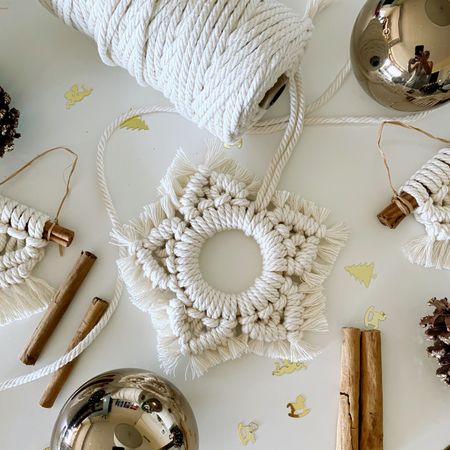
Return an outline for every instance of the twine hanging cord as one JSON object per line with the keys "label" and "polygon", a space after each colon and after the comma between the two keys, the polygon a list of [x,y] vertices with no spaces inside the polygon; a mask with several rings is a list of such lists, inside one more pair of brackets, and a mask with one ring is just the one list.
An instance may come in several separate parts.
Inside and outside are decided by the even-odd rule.
{"label": "twine hanging cord", "polygon": [[391,170],[386,155],[382,148],[381,144],[385,125],[391,125],[400,127],[421,133],[429,138],[446,144],[450,144],[450,140],[440,137],[434,135],[418,127],[416,127],[398,120],[388,120],[382,122],[378,130],[377,147],[385,166],[389,184],[393,194],[392,200],[403,214],[408,215],[415,210],[415,206],[405,198],[400,196],[393,184]]}
{"label": "twine hanging cord", "polygon": [[46,239],[49,240],[51,235],[54,228],[58,223],[61,212],[69,194],[70,190],[71,183],[78,161],[78,156],[75,152],[70,149],[66,147],[54,147],[49,149],[42,152],[14,172],[2,181],[0,182],[0,186],[2,186],[11,180],[30,167],[38,160],[45,157],[49,154],[55,152],[65,152],[73,157],[73,161],[66,169],[70,169],[68,176],[65,182],[65,191],[57,209],[56,214],[51,226],[48,230],[47,233]]}

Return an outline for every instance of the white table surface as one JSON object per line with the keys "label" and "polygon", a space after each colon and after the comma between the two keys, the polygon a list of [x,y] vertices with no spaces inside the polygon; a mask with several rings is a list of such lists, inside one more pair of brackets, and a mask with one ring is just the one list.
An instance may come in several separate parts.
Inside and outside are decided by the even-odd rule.
{"label": "white table surface", "polygon": [[[281,186],[332,209],[331,220],[347,222],[352,235],[326,284],[330,330],[323,354],[309,364],[307,369],[280,377],[273,377],[274,361],[253,355],[217,366],[201,379],[185,381],[183,369],[173,381],[189,399],[198,420],[202,450],[225,450],[242,448],[236,434],[237,423],[255,421],[260,425],[256,443],[247,446],[256,450],[333,450],[335,443],[340,356],[341,326],[364,326],[363,316],[370,304],[387,313],[387,320],[382,322],[386,450],[441,450],[450,443],[449,418],[450,390],[433,375],[438,363],[426,357],[426,344],[418,321],[428,312],[427,299],[449,295],[449,273],[412,266],[403,257],[401,245],[424,230],[410,217],[395,232],[381,226],[374,217],[390,198],[385,172],[375,147],[376,127],[345,127],[307,128],[283,176]],[[118,250],[108,244],[110,226],[97,190],[95,174],[96,145],[101,132],[111,120],[131,107],[166,102],[160,93],[140,86],[122,69],[103,66],[92,41],[51,16],[34,0],[2,0],[0,12],[0,83],[12,96],[14,105],[21,110],[20,133],[16,150],[0,161],[0,176],[5,176],[40,151],[55,145],[68,145],[81,155],[71,195],[60,222],[77,231],[76,241],[61,259],[55,246],[51,246],[37,273],[56,286],[61,282],[83,248],[99,255],[99,261],[43,353],[38,365],[49,363],[63,352],[92,297],[111,298],[116,275],[114,260]],[[52,410],[37,406],[47,378],[16,389],[0,393],[0,433],[3,449],[38,450],[46,448],[57,413],[71,392],[87,379],[103,371],[120,367],[142,367],[161,373],[156,355],[155,335],[148,317],[133,306],[125,294],[117,311],[106,329],[83,355]],[[142,205],[156,198],[156,186],[179,146],[200,161],[208,134],[182,118],[167,116],[146,117],[150,131],[119,131],[109,149],[106,166],[114,199],[124,221],[138,214]],[[347,57],[352,24],[361,5],[357,0],[340,0],[321,14],[305,60],[306,95],[311,101],[330,82]],[[245,287],[258,272],[258,254],[251,243],[236,235],[230,241],[219,238],[207,246],[202,262],[206,277],[219,286]],[[63,185],[62,172],[68,163],[65,155],[54,155],[2,189],[5,194],[53,214]],[[387,131],[386,147],[397,184],[405,180],[438,150],[440,145],[399,129]],[[38,316],[0,328],[1,380],[29,372],[17,357],[39,320]],[[323,114],[374,113],[393,114],[366,97],[352,76]],[[244,138],[244,148],[229,150],[230,155],[261,176],[280,138],[276,136]],[[368,289],[356,281],[343,269],[347,265],[374,261],[377,276]],[[423,120],[420,125],[437,134],[448,135],[448,106]],[[91,95],[67,111],[63,93],[76,83],[94,89]],[[305,395],[310,414],[299,420],[288,418],[286,405],[300,394]],[[301,13],[306,2],[291,0],[287,3]],[[286,111],[286,97],[276,108],[276,112]]]}

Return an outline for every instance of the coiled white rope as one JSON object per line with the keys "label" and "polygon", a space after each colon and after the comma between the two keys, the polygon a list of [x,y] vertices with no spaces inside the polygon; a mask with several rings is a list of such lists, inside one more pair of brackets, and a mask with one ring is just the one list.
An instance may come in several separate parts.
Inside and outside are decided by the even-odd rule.
{"label": "coiled white rope", "polygon": [[[281,172],[296,144],[303,125],[380,124],[385,117],[315,117],[310,115],[333,97],[351,71],[350,62],[346,64],[333,82],[320,97],[305,110],[304,97],[300,84],[299,64],[313,29],[312,18],[324,3],[319,0],[310,1],[303,19],[276,1],[244,0],[160,0],[40,0],[44,5],[68,24],[91,36],[97,41],[100,55],[105,63],[125,67],[142,85],[150,85],[162,91],[173,103],[174,107],[153,107],[136,109],[118,118],[105,130],[98,147],[97,171],[99,187],[114,228],[121,226],[106,183],[103,160],[106,142],[117,127],[125,120],[137,115],[158,112],[178,112],[211,131],[225,142],[232,142],[246,132],[267,133],[287,129],[259,193],[257,203],[263,208],[278,183]],[[117,308],[124,284],[118,278],[110,307],[98,324],[80,344],[59,359],[31,373],[0,383],[0,391],[16,387],[49,375],[77,357],[90,345],[107,324]],[[259,102],[282,74],[288,75],[298,91],[298,104],[294,109],[291,101],[291,123],[287,117],[260,121],[263,112],[259,106]],[[427,112],[401,117],[403,121],[423,118]]]}

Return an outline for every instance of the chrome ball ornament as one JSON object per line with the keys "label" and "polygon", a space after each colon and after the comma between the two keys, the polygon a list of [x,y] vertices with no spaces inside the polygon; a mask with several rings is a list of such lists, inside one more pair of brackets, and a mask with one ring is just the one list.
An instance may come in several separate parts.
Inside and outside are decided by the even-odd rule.
{"label": "chrome ball ornament", "polygon": [[192,411],[185,398],[175,386],[165,379],[150,372],[137,369],[122,369],[104,373],[92,379],[79,388],[69,399],[62,409],[54,427],[51,442],[51,450],[160,450],[168,449],[198,450],[198,435],[196,422]]}
{"label": "chrome ball ornament", "polygon": [[356,20],[351,39],[351,57],[353,69],[357,79],[366,92],[382,105],[403,111],[423,111],[443,104],[450,100],[450,0],[368,0]]}

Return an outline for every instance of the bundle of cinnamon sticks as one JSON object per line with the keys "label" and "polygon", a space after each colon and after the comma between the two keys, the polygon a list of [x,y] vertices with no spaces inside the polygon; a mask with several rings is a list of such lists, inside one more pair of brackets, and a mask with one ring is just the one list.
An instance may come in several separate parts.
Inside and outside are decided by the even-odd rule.
{"label": "bundle of cinnamon sticks", "polygon": [[380,330],[360,330],[356,328],[343,328],[343,340],[341,362],[341,375],[336,450],[383,450],[383,404],[382,381],[381,344]]}

